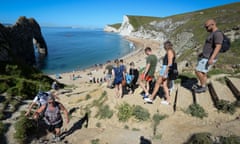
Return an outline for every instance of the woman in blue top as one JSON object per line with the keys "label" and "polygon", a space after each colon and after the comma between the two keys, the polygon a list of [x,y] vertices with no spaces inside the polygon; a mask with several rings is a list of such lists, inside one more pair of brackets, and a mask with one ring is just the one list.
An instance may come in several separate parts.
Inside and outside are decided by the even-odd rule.
{"label": "woman in blue top", "polygon": [[124,78],[124,67],[121,66],[119,60],[117,59],[113,62],[115,62],[115,65],[113,69],[112,70],[112,74],[114,78],[113,84],[115,88],[116,96],[116,98],[122,97],[123,92],[122,87],[122,81]]}

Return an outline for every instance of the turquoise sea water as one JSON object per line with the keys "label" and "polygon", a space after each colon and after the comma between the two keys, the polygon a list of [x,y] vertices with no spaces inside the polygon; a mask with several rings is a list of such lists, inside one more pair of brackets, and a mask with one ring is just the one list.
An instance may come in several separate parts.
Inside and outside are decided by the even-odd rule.
{"label": "turquoise sea water", "polygon": [[44,73],[50,74],[66,72],[70,72],[74,70],[84,69],[88,68],[97,64],[104,64],[108,60],[113,60],[121,57],[133,51],[133,49],[129,47],[129,42],[119,35],[115,33],[109,33],[105,32],[101,29],[91,29],[69,28],[48,28],[44,27],[40,29],[42,29],[42,33],[48,47],[48,55],[43,61],[39,62],[40,68]]}

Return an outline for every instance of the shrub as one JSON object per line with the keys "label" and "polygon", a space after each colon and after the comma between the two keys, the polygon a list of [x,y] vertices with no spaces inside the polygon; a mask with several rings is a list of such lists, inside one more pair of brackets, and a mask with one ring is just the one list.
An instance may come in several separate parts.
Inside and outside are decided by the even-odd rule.
{"label": "shrub", "polygon": [[161,115],[158,113],[156,114],[154,114],[152,120],[153,118],[153,135],[156,135],[156,131],[158,124],[159,126],[160,121],[167,117],[167,115]]}
{"label": "shrub", "polygon": [[92,141],[91,139],[91,144],[99,144],[100,142],[100,140],[98,139],[93,139]]}
{"label": "shrub", "polygon": [[100,106],[97,115],[96,113],[96,117],[100,117],[100,119],[104,119],[108,118],[108,119],[112,117],[113,115],[113,111],[111,110],[110,109],[108,105],[103,105],[105,106]]}
{"label": "shrub", "polygon": [[5,118],[5,114],[4,116],[3,110],[0,110],[0,120],[4,120]]}
{"label": "shrub", "polygon": [[85,100],[89,100],[91,97],[91,95],[87,94],[85,98]]}
{"label": "shrub", "polygon": [[135,107],[134,105],[132,114],[137,120],[144,121],[145,121],[149,119],[150,115],[150,114],[147,109],[144,108],[138,105],[136,106]]}
{"label": "shrub", "polygon": [[125,122],[131,117],[133,109],[132,108],[128,103],[125,103],[121,104],[118,108],[118,114],[117,114],[119,121]]}
{"label": "shrub", "polygon": [[5,70],[5,71],[8,75],[12,75],[19,76],[21,75],[21,71],[18,67],[17,65],[6,65]]}
{"label": "shrub", "polygon": [[193,116],[200,118],[207,117],[208,115],[202,107],[198,104],[192,104],[188,107],[187,112],[188,113],[189,113]]}
{"label": "shrub", "polygon": [[19,95],[19,91],[17,87],[12,87],[7,90],[7,95],[9,95],[14,96]]}
{"label": "shrub", "polygon": [[0,93],[4,93],[9,87],[6,82],[0,82]]}
{"label": "shrub", "polygon": [[187,143],[188,144],[213,144],[213,142],[210,137],[211,137],[211,134],[209,133],[198,133],[191,136],[191,137]]}
{"label": "shrub", "polygon": [[34,135],[35,132],[36,134],[36,131],[34,131],[38,128],[37,127],[34,121],[34,120],[27,119],[25,116],[24,117],[22,112],[20,119],[15,123],[15,128],[16,132],[14,133],[14,137],[18,142],[19,144],[23,144],[27,143],[28,137]]}
{"label": "shrub", "polygon": [[4,143],[4,134],[6,130],[4,125],[0,120],[0,143]]}
{"label": "shrub", "polygon": [[217,100],[216,107],[216,108],[224,113],[227,113],[234,114],[236,110],[235,109],[235,104],[233,103],[228,102],[230,101],[223,100],[219,100],[218,102]]}
{"label": "shrub", "polygon": [[221,136],[220,138],[220,142],[223,144],[239,144],[240,142],[240,137],[238,136],[233,136],[225,137]]}
{"label": "shrub", "polygon": [[19,81],[19,82],[17,86],[18,86],[20,95],[24,98],[23,99],[27,98],[27,96],[35,96],[39,88],[38,85],[38,83],[31,81],[23,79],[24,80]]}

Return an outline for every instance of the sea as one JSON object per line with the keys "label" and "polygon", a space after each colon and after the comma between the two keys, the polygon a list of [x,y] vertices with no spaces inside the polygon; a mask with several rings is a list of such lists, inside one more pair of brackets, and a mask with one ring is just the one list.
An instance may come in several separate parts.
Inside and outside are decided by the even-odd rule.
{"label": "sea", "polygon": [[[45,58],[40,60],[37,58],[38,66],[43,73],[48,74],[57,74],[66,72],[70,72],[78,70],[82,70],[88,68],[104,64],[109,60],[113,61],[112,60],[123,57],[134,50],[130,42],[120,35],[116,33],[112,33],[103,31],[103,29],[74,28],[68,27],[41,27],[41,31],[47,45],[48,50],[48,54]],[[35,53],[37,57],[37,49]]]}

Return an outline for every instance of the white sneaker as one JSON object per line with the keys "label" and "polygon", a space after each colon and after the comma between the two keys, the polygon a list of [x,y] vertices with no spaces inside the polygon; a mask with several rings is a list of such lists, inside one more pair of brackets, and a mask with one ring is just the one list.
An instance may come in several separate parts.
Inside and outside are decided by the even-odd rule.
{"label": "white sneaker", "polygon": [[168,102],[164,100],[160,102],[162,103],[161,104],[165,105],[169,105],[169,102]]}
{"label": "white sneaker", "polygon": [[147,97],[143,99],[145,100],[144,101],[151,103],[154,101]]}

